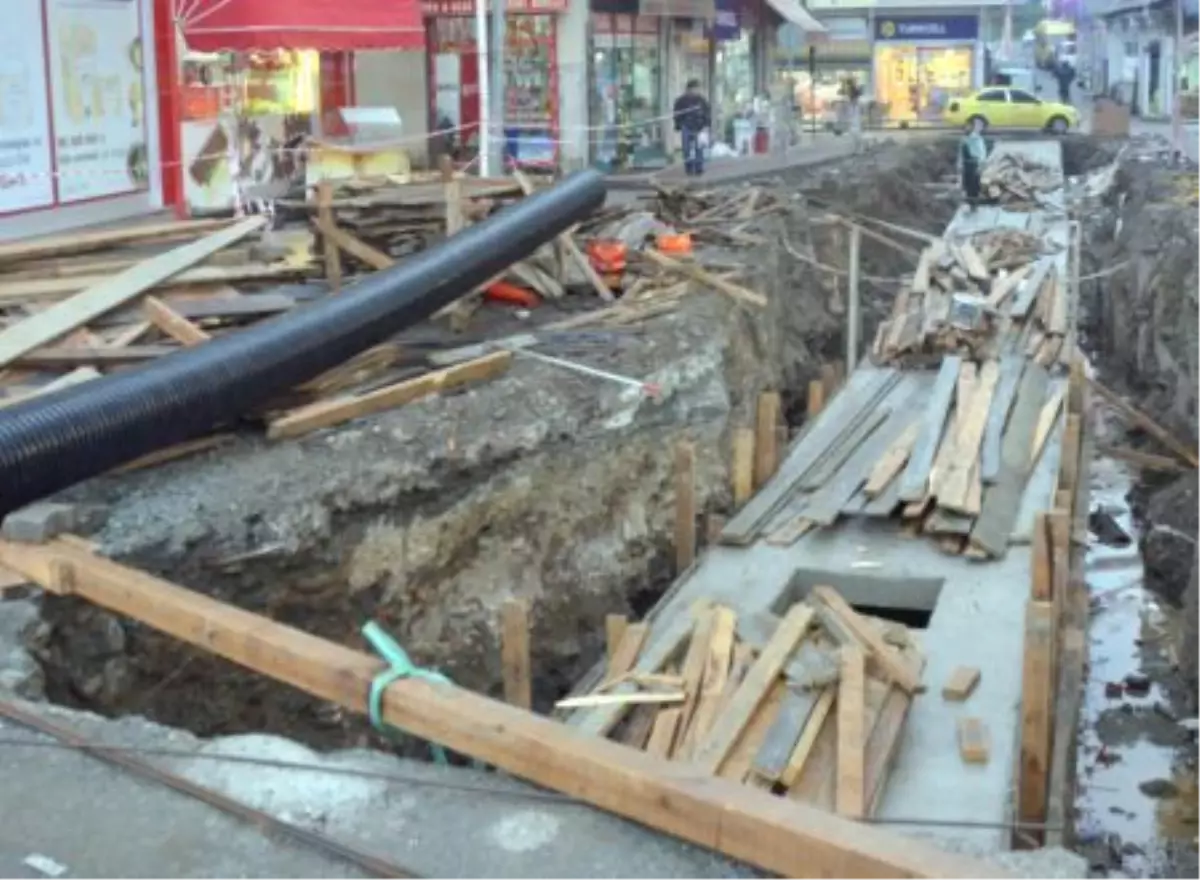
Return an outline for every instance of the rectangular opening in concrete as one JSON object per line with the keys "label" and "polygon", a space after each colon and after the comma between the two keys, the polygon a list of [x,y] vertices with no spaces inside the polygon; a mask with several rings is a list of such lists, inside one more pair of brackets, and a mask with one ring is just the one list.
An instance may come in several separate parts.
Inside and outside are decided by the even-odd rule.
{"label": "rectangular opening in concrete", "polygon": [[944,578],[901,577],[829,571],[821,569],[799,568],[794,571],[787,586],[773,604],[772,612],[782,616],[794,603],[805,599],[815,586],[824,585],[833,588],[856,610],[862,613],[898,622],[913,628],[926,628],[944,585]]}

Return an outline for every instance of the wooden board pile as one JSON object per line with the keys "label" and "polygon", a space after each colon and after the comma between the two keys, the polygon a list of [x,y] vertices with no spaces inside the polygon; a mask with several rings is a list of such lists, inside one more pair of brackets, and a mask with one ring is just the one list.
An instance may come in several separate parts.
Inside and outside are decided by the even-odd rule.
{"label": "wooden board pile", "polygon": [[875,815],[913,697],[922,689],[923,655],[906,627],[858,614],[832,588],[816,586],[805,601],[793,604],[782,619],[767,613],[741,619],[729,608],[705,602],[694,608],[694,625],[665,652],[651,653],[646,643],[647,624],[630,624],[614,637],[605,680],[594,693],[561,701],[558,707],[585,715],[569,722],[669,760],[686,762],[702,772],[761,788],[789,798],[854,817]]}
{"label": "wooden board pile", "polygon": [[657,188],[653,211],[662,221],[690,234],[696,240],[724,246],[743,246],[761,243],[762,239],[753,233],[754,223],[764,217],[789,210],[789,205],[780,188],[773,190],[763,185],[749,185],[741,188],[729,187],[708,190]]}
{"label": "wooden board pile", "polygon": [[1025,155],[1012,151],[993,153],[986,162],[981,174],[982,191],[986,197],[998,201],[1005,209],[1031,211],[1045,207],[1044,195],[1062,187],[1063,181],[1057,169],[1033,161]]}
{"label": "wooden board pile", "polygon": [[911,282],[898,292],[890,318],[880,324],[870,355],[874,362],[918,367],[935,365],[948,353],[984,361],[1006,353],[1023,352],[1044,365],[1068,361],[1069,293],[1056,268],[1053,256],[1043,256],[1041,241],[1029,231],[1002,229],[985,231],[965,239],[942,238],[925,247]]}
{"label": "wooden board pile", "polygon": [[[889,368],[858,371],[793,445],[775,477],[726,525],[719,538],[722,543],[745,546],[764,536],[769,544],[786,547],[815,529],[834,527],[844,516],[898,521],[907,534],[930,536],[945,553],[997,558],[1005,553],[1013,535],[1030,531],[1033,507],[1023,504],[1027,483],[1062,418],[1063,380],[1052,379],[1045,367],[1021,355],[1011,354],[979,364],[947,356],[937,374],[904,372]],[[1068,420],[1063,431],[1082,430]]]}

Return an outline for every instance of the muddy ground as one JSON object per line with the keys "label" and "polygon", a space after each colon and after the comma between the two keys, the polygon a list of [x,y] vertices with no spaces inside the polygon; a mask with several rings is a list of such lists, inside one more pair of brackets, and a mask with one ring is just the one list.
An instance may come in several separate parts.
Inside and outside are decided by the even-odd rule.
{"label": "muddy ground", "polygon": [[[358,627],[371,618],[392,632],[420,664],[436,666],[467,688],[498,694],[501,677],[495,627],[500,604],[511,596],[531,605],[536,705],[544,710],[602,655],[605,613],[643,614],[674,578],[672,448],[684,437],[696,445],[697,501],[703,516],[729,511],[730,436],[735,426],[752,426],[755,400],[762,389],[781,390],[796,414],[809,380],[842,353],[847,245],[846,232],[823,219],[830,211],[866,214],[928,231],[941,231],[955,207],[936,184],[952,168],[953,144],[925,143],[875,151],[869,156],[769,183],[795,194],[792,211],[757,230],[769,243],[753,250],[715,254],[718,261],[745,266],[742,282],[767,294],[769,308],[752,312],[715,293],[695,290],[676,311],[626,331],[569,335],[544,351],[661,384],[661,400],[519,358],[509,374],[479,387],[427,400],[295,441],[268,444],[249,434],[210,454],[81,487],[68,497],[107,505],[107,521],[94,537],[106,555],[336,641],[361,647]],[[51,699],[110,715],[134,713],[206,736],[250,731],[280,733],[322,749],[358,744],[370,738],[364,723],[310,698],[82,603],[47,598],[28,639]],[[895,279],[915,264],[902,250],[865,238],[861,249],[864,276]],[[888,311],[895,282],[863,285],[864,340]],[[792,258],[776,243],[783,237],[835,273]]]}
{"label": "muddy ground", "polygon": [[[1109,459],[1099,464],[1124,488],[1124,497],[1111,497],[1112,483],[1100,486],[1093,524],[1110,514],[1122,519],[1141,552],[1135,568],[1104,566],[1088,579],[1094,595],[1088,708],[1081,744],[1078,844],[1098,876],[1197,876],[1196,740],[1188,725],[1197,707],[1197,482],[1195,470],[1176,473],[1138,472]],[[1085,336],[1101,379],[1193,447],[1197,438],[1197,216],[1194,171],[1170,169],[1153,143],[1133,144],[1124,156],[1115,188],[1102,205],[1082,213],[1084,238],[1083,276],[1101,275],[1083,285]],[[1166,449],[1108,416],[1102,425],[1103,441],[1162,454]]]}

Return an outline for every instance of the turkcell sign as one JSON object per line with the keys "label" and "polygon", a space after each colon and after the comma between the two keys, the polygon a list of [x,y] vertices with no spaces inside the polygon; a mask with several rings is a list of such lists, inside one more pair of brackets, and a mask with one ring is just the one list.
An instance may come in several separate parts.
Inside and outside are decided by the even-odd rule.
{"label": "turkcell sign", "polygon": [[940,17],[882,17],[876,19],[875,36],[878,41],[895,41],[916,42],[930,40],[944,40],[972,41],[978,39],[979,21],[977,16],[942,16]]}

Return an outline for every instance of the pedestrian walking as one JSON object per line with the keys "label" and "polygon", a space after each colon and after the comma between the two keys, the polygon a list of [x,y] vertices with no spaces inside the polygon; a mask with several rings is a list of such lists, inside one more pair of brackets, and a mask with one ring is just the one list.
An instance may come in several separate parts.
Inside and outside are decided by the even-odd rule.
{"label": "pedestrian walking", "polygon": [[1075,70],[1069,62],[1063,61],[1055,69],[1054,73],[1057,80],[1060,102],[1064,104],[1070,104],[1070,94],[1071,86],[1075,79]]}
{"label": "pedestrian walking", "polygon": [[711,113],[709,104],[700,91],[700,82],[696,79],[692,79],[687,82],[685,92],[674,101],[673,113],[675,129],[680,133],[686,174],[690,176],[700,176],[704,169],[704,154],[708,131],[711,124]]}

